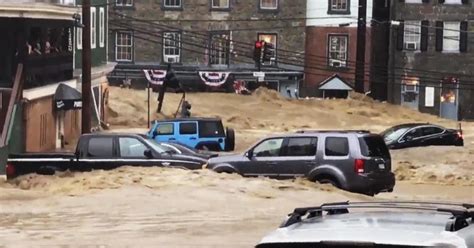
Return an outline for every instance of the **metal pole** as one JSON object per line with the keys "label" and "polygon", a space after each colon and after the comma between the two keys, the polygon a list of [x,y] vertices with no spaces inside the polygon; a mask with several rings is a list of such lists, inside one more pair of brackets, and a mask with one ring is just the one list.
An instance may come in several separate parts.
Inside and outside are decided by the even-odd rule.
{"label": "metal pole", "polygon": [[367,0],[359,0],[358,11],[358,21],[357,42],[356,63],[355,88],[356,92],[364,93],[365,69],[365,63],[366,41],[366,28],[367,22],[366,24],[367,12]]}
{"label": "metal pole", "polygon": [[147,101],[148,105],[148,120],[147,124],[149,129],[150,127],[150,82],[148,82],[148,91],[147,89],[148,99]]}
{"label": "metal pole", "polygon": [[82,43],[83,47],[82,52],[82,110],[82,134],[91,133],[91,117],[92,113],[91,108],[92,108],[91,103],[91,31],[90,0],[83,0],[82,5],[82,18],[84,27],[82,34]]}

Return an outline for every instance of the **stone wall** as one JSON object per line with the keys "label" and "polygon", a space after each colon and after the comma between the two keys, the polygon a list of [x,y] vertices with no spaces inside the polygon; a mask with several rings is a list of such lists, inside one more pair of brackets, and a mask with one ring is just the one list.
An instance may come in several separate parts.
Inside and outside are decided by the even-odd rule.
{"label": "stone wall", "polygon": [[[210,0],[201,0],[183,1],[183,8],[179,10],[163,10],[161,5],[162,1],[156,0],[134,0],[134,7],[110,7],[111,30],[109,56],[112,61],[115,57],[115,37],[114,28],[119,28],[113,23],[118,23],[117,17],[114,13],[130,16],[136,18],[150,20],[156,20],[158,25],[152,27],[147,23],[129,23],[128,28],[133,27],[136,36],[149,37],[153,42],[135,39],[134,63],[148,63],[159,64],[162,60],[162,32],[169,30],[190,30],[194,33],[182,32],[182,42],[181,59],[182,65],[195,65],[208,66],[208,47],[210,32],[219,32],[225,30],[232,30],[230,34],[232,38],[230,64],[254,64],[251,58],[253,54],[253,45],[257,38],[258,33],[278,33],[277,48],[294,51],[290,54],[300,54],[304,53],[306,1],[302,0],[279,0],[279,8],[275,11],[264,11],[259,9],[259,0],[230,0],[230,10],[214,11],[210,9]],[[293,58],[286,53],[280,58],[286,60]],[[195,21],[181,21],[183,20],[197,20]],[[209,19],[214,21],[204,21]],[[236,19],[240,21],[230,21]],[[150,38],[150,34],[155,36]]]}

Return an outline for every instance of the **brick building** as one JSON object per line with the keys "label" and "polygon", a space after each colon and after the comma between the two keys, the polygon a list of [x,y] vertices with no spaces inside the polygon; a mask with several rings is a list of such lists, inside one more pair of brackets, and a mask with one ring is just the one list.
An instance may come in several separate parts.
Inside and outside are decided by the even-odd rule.
{"label": "brick building", "polygon": [[[335,83],[335,87],[339,82],[339,86],[342,90],[348,86],[354,87],[357,45],[357,19],[359,7],[359,0],[307,0],[307,7],[306,35],[305,76],[305,84],[304,86],[306,94],[312,96],[323,96],[323,89],[319,88],[324,84],[327,88],[328,84]],[[373,4],[372,6],[372,0],[367,0],[367,7],[366,63],[370,65],[371,57],[371,46],[372,32],[371,25]],[[337,92],[340,90],[325,90],[325,96],[344,97],[347,92]],[[365,91],[369,90],[369,71],[370,67],[366,66]]]}
{"label": "brick building", "polygon": [[391,29],[390,59],[388,64],[389,72],[389,83],[387,88],[388,98],[390,102],[403,105],[428,113],[455,120],[468,119],[474,119],[474,81],[472,76],[474,69],[474,38],[472,34],[474,27],[472,20],[474,13],[473,1],[461,0],[405,0],[405,1],[391,1],[390,17],[393,21]]}
{"label": "brick building", "polygon": [[133,0],[117,0],[115,6],[110,9],[111,27],[109,58],[119,63],[110,77],[119,83],[126,78],[132,79],[132,84],[143,84],[146,82],[143,69],[165,69],[170,62],[182,84],[194,89],[209,90],[197,72],[229,72],[229,76],[221,88],[232,89],[233,82],[240,80],[253,84],[257,79],[252,75],[256,68],[253,58],[253,47],[256,40],[263,40],[273,43],[276,48],[276,56],[272,62],[262,66],[262,71],[266,72],[264,79],[268,86],[285,93],[287,89],[298,88],[303,77],[301,56],[304,52],[304,20],[306,12],[305,0],[163,0],[155,1]]}

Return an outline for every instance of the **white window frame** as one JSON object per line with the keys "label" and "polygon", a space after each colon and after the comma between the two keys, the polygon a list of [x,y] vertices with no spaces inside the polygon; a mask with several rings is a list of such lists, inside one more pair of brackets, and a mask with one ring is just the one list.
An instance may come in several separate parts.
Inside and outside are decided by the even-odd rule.
{"label": "white window frame", "polygon": [[[77,43],[76,45],[78,50],[82,50],[83,46],[82,47],[83,32],[83,28],[81,27],[76,27],[76,43]],[[81,15],[78,23],[83,24],[82,17]]]}
{"label": "white window frame", "polygon": [[[349,37],[348,34],[329,34],[328,37],[327,47],[328,53],[328,65],[332,67],[333,67],[334,62],[339,62],[340,64],[341,65],[337,67],[345,67],[347,66],[348,54],[349,44],[348,46],[349,41]],[[341,48],[337,51],[333,50],[331,45],[331,41],[333,37],[337,37],[338,39],[342,38],[345,39],[345,45],[344,49],[341,49]],[[344,58],[334,58],[330,55],[333,53],[338,53],[338,54],[342,53],[345,55]]]}
{"label": "white window frame", "polygon": [[405,3],[414,4],[419,4],[423,3],[422,0],[405,0]]}
{"label": "white window frame", "polygon": [[[337,12],[343,12],[348,11],[350,7],[349,5],[349,1],[347,0],[330,0],[330,11]],[[345,1],[346,5],[346,8],[344,9],[337,8],[339,3],[341,6],[343,1]]]}
{"label": "white window frame", "polygon": [[404,33],[403,46],[404,50],[409,50],[411,49],[407,49],[408,45],[414,43],[416,48],[411,51],[418,51],[420,50],[421,40],[421,21],[405,21],[404,24]]}
{"label": "white window frame", "polygon": [[278,9],[279,1],[280,0],[272,0],[270,1],[275,1],[276,4],[275,7],[264,7],[262,4],[262,2],[263,0],[258,1],[260,2],[260,9],[265,10],[274,10]]}
{"label": "white window frame", "polygon": [[97,16],[96,7],[91,7],[90,13],[91,25],[90,31],[91,33],[91,49],[95,49],[97,45]]}
{"label": "white window frame", "polygon": [[102,7],[101,6],[99,13],[99,47],[102,48],[105,46],[105,9]]}
{"label": "white window frame", "polygon": [[[163,54],[164,62],[168,63],[168,62],[167,58],[172,57],[176,59],[174,63],[178,63],[180,62],[181,52],[181,33],[177,32],[164,32],[163,35]],[[178,54],[168,54],[166,53],[167,49],[176,49],[177,47]],[[168,41],[175,44],[173,45],[167,45],[167,40],[170,40]],[[168,38],[169,35],[172,35],[172,37]]]}
{"label": "white window frame", "polygon": [[[184,0],[168,0],[169,1],[173,1],[175,3],[174,5],[170,5],[166,3],[167,0],[163,0],[163,6],[166,8],[181,8],[182,6],[182,1]],[[176,6],[176,2],[179,1],[179,5],[177,5]]]}
{"label": "white window frame", "polygon": [[[133,32],[131,31],[117,31],[115,35],[115,61],[120,62],[132,62],[134,58],[134,41]],[[124,58],[119,59],[117,56],[119,47],[130,48],[130,59],[122,59]],[[119,45],[118,42],[119,34],[125,34],[130,35],[130,45],[126,44],[127,45]]]}
{"label": "white window frame", "polygon": [[443,27],[443,52],[450,53],[455,53],[460,52],[460,22],[444,22]]}
{"label": "white window frame", "polygon": [[[210,65],[219,66],[228,66],[230,63],[230,45],[231,41],[223,38],[224,35],[227,35],[229,40],[231,36],[231,34],[229,33],[215,33],[211,35],[210,47],[209,56],[209,63]],[[217,39],[220,45],[225,44],[221,42],[226,42],[224,48],[227,48],[224,52],[221,46],[219,49],[213,49],[214,47],[213,43],[214,39],[214,37],[218,37]],[[216,62],[212,60],[213,57],[217,58],[218,63],[214,63],[212,62]],[[225,60],[227,61],[222,61]]]}
{"label": "white window frame", "polygon": [[[133,6],[133,0],[116,0],[115,2],[116,6],[126,7],[130,7]],[[124,3],[125,1],[125,5]]]}
{"label": "white window frame", "polygon": [[445,0],[444,4],[451,5],[462,5],[462,0]]}
{"label": "white window frame", "polygon": [[[216,0],[215,0],[211,0],[211,5],[212,9],[226,9],[230,8],[230,0],[226,0],[227,2],[226,6],[219,6],[214,4]],[[218,1],[223,1],[221,0],[217,0]]]}

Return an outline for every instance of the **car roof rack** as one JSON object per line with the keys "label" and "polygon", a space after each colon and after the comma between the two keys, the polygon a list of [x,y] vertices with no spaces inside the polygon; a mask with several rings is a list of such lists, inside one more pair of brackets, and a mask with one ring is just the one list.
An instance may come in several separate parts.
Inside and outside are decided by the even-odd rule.
{"label": "car roof rack", "polygon": [[469,225],[466,219],[470,219],[474,220],[474,204],[460,203],[452,203],[417,201],[387,201],[365,202],[351,202],[347,201],[345,202],[340,202],[328,203],[315,207],[298,208],[294,209],[293,213],[289,214],[289,218],[279,227],[287,227],[297,223],[301,222],[303,217],[307,215],[307,218],[319,217],[323,217],[323,212],[327,212],[327,215],[344,214],[349,213],[350,208],[356,209],[359,208],[372,209],[376,208],[391,209],[403,209],[449,213],[453,215],[453,219],[449,220],[444,229],[451,232],[457,231]]}
{"label": "car roof rack", "polygon": [[296,133],[372,133],[368,130],[313,130],[307,129],[309,130],[297,130]]}

